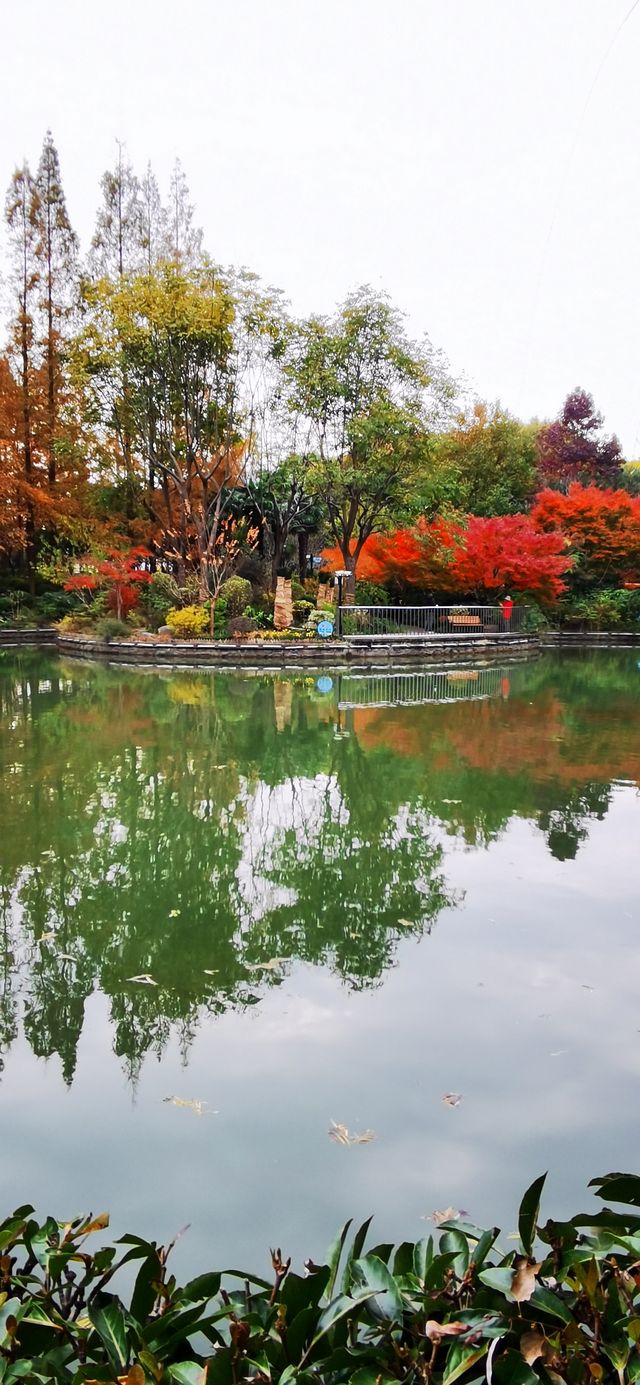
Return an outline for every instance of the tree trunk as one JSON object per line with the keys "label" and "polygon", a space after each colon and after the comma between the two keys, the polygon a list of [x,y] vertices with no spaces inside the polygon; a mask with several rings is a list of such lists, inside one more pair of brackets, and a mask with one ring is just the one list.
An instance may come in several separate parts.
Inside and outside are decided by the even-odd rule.
{"label": "tree trunk", "polygon": [[300,582],[303,584],[307,577],[308,555],[308,534],[304,531],[298,532],[298,565]]}

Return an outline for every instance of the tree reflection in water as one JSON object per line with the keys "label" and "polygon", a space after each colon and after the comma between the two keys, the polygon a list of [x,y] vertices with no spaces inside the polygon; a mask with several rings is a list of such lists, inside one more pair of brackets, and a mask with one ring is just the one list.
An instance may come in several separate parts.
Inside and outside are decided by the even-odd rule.
{"label": "tree reflection in water", "polygon": [[331,967],[351,988],[378,985],[393,962],[399,937],[427,933],[444,907],[456,905],[443,869],[445,832],[479,848],[494,840],[516,816],[535,823],[558,860],[572,859],[589,829],[589,820],[607,813],[615,780],[640,782],[636,666],[625,653],[560,659],[553,656],[503,669],[441,671],[440,680],[382,688],[380,679],[336,678],[330,691],[313,677],[143,671],[68,662],[38,651],[0,652],[0,789],[5,810],[0,855],[0,1046],[6,1054],[21,1027],[36,1056],[60,1055],[66,1082],[72,1081],[86,998],[98,989],[108,997],[116,1051],[133,1077],[148,1050],[159,1052],[176,1029],[186,1055],[200,1016],[255,1005],[267,988],[279,985],[293,960]]}

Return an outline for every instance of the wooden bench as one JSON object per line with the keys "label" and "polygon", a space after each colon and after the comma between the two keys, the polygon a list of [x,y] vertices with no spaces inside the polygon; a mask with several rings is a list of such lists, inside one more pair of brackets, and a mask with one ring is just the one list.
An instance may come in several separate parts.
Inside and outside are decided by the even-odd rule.
{"label": "wooden bench", "polygon": [[448,621],[451,626],[455,628],[479,628],[482,624],[480,615],[462,613],[460,614],[453,614],[448,616]]}

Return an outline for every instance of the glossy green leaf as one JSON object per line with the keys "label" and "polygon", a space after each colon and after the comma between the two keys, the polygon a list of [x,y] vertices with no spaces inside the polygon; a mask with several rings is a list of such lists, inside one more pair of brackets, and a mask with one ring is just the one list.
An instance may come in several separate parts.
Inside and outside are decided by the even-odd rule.
{"label": "glossy green leaf", "polygon": [[128,1359],[127,1325],[124,1312],[119,1301],[105,1297],[88,1307],[87,1315],[101,1340],[112,1364],[122,1373]]}
{"label": "glossy green leaf", "polygon": [[591,1180],[588,1186],[594,1188],[596,1196],[609,1199],[613,1201],[640,1207],[640,1176],[621,1173],[610,1173],[604,1176]]}
{"label": "glossy green leaf", "polygon": [[177,1382],[177,1385],[205,1385],[207,1373],[202,1364],[194,1361],[184,1361],[168,1366],[166,1372],[172,1381]]}
{"label": "glossy green leaf", "polygon": [[404,1310],[402,1297],[394,1278],[383,1261],[372,1253],[351,1264],[352,1283],[359,1289],[372,1291],[375,1296],[370,1306],[373,1312],[384,1319],[393,1322],[402,1322]]}
{"label": "glossy green leaf", "polygon": [[467,1346],[455,1341],[448,1354],[441,1385],[451,1385],[462,1377],[485,1356],[488,1350],[488,1343],[486,1342],[478,1346]]}
{"label": "glossy green leaf", "polygon": [[495,1385],[539,1385],[539,1377],[535,1372],[524,1360],[520,1352],[510,1349],[495,1358],[492,1370],[492,1379]]}
{"label": "glossy green leaf", "polygon": [[337,1278],[339,1266],[347,1236],[353,1220],[349,1219],[344,1225],[339,1233],[330,1247],[327,1258],[327,1262],[329,1270],[329,1278],[327,1284],[327,1296],[330,1300],[333,1294]]}
{"label": "glossy green leaf", "polygon": [[546,1173],[537,1178],[525,1192],[520,1205],[518,1223],[518,1229],[524,1253],[528,1256],[532,1256],[540,1210],[541,1195],[547,1178]]}

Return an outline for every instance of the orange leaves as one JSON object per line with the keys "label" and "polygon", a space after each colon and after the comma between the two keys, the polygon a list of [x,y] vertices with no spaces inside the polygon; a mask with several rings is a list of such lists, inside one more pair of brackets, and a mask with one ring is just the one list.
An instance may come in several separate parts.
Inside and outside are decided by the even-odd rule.
{"label": "orange leaves", "polygon": [[[533,592],[547,602],[556,599],[564,589],[563,577],[572,565],[562,533],[542,531],[527,514],[487,518],[470,515],[464,523],[439,518],[430,523],[421,518],[413,528],[398,529],[389,536],[374,535],[365,543],[357,567],[357,575],[396,588],[412,587],[424,592],[495,597],[496,593],[508,590]],[[342,556],[336,548],[323,554],[332,569],[342,566]]]}
{"label": "orange leaves", "polygon": [[590,582],[606,579],[607,585],[633,581],[640,573],[640,497],[631,497],[626,491],[573,484],[566,494],[553,490],[543,490],[536,498],[531,517],[537,528],[546,533],[555,532],[563,536],[570,550],[576,554],[581,578]]}

